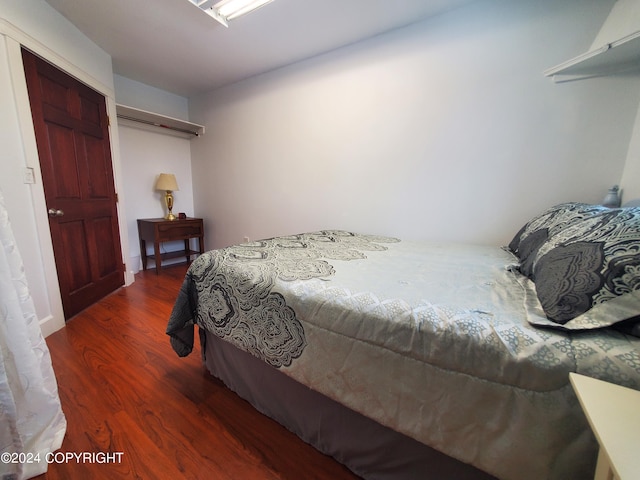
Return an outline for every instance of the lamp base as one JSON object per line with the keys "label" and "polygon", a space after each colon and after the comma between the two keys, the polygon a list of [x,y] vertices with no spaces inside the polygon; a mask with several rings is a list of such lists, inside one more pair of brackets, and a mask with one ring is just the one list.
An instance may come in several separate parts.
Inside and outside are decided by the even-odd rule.
{"label": "lamp base", "polygon": [[176,216],[172,213],[173,203],[173,198],[172,191],[168,190],[167,189],[165,196],[165,201],[168,213],[167,214],[164,218],[167,220],[176,220]]}

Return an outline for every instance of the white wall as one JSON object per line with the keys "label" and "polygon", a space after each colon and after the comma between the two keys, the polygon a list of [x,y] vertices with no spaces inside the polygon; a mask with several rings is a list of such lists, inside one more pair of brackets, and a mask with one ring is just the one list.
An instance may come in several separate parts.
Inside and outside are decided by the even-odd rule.
{"label": "white wall", "polygon": [[195,212],[207,220],[208,247],[218,247],[242,241],[245,235],[253,239],[322,228],[340,228],[414,238],[493,244],[506,244],[526,219],[549,205],[568,200],[600,202],[611,185],[620,183],[640,93],[637,78],[613,77],[559,85],[544,77],[542,71],[587,50],[612,7],[613,1],[554,0],[486,0],[378,37],[190,99],[190,119],[207,127],[207,134],[192,146]]}
{"label": "white wall", "polygon": [[[141,267],[137,223],[137,219],[161,217],[165,215],[163,193],[153,190],[158,175],[163,172],[175,174],[179,189],[174,194],[174,213],[183,212],[190,216],[194,216],[191,165],[191,141],[199,141],[198,137],[191,140],[170,135],[158,130],[141,129],[119,123],[120,150],[124,181],[124,188],[128,200],[126,210],[132,272],[137,273]],[[116,75],[115,80],[116,102],[121,104],[175,118],[188,120],[188,103],[186,98]],[[183,242],[168,242],[161,245],[162,251],[180,250],[184,248]],[[153,245],[147,245],[148,252],[153,254]],[[150,261],[148,268],[154,266]]]}
{"label": "white wall", "polygon": [[[93,43],[43,0],[0,0],[0,50],[0,122],[1,166],[0,187],[3,191],[16,240],[24,261],[26,275],[42,330],[45,335],[64,326],[64,321],[47,217],[34,132],[20,52],[20,43],[106,96],[109,114],[115,119],[115,102],[113,96],[113,76],[110,56]],[[120,189],[122,181],[119,159],[117,130],[112,127],[110,134],[116,186],[120,197],[120,207],[124,205],[126,195]],[[128,247],[123,208],[118,208],[124,260],[128,263]],[[36,184],[23,184],[24,167],[32,167],[36,175]]]}
{"label": "white wall", "polygon": [[595,50],[605,45],[621,39],[624,37],[634,34],[640,30],[640,0],[617,0],[612,8],[610,13],[594,40],[589,50]]}
{"label": "white wall", "polygon": [[187,98],[147,85],[119,75],[114,75],[114,79],[116,103],[152,112],[170,117],[188,120],[188,103]]}
{"label": "white wall", "polygon": [[622,199],[622,203],[640,199],[640,106],[639,104],[637,117],[635,121],[632,139],[629,147],[627,159],[622,179],[620,183]]}
{"label": "white wall", "polygon": [[51,315],[42,263],[35,220],[33,215],[34,205],[32,198],[30,185],[23,184],[23,172],[26,165],[24,148],[20,140],[20,128],[17,109],[12,87],[6,38],[0,34],[0,143],[2,147],[0,155],[0,163],[2,167],[2,175],[0,175],[0,190],[5,199],[13,232],[24,263],[28,281],[39,320]]}
{"label": "white wall", "polygon": [[[591,49],[596,49],[604,45],[640,31],[640,0],[618,0],[612,10],[593,43]],[[638,107],[638,115],[635,121],[633,135],[630,143],[625,167],[620,185],[622,193],[622,199],[623,203],[633,200],[640,199],[640,106]]]}
{"label": "white wall", "polygon": [[[126,212],[129,235],[130,256],[132,260],[131,267],[135,273],[141,268],[137,224],[137,219],[157,218],[165,216],[164,194],[153,189],[158,176],[161,172],[174,173],[180,190],[174,193],[174,213],[184,212],[189,216],[194,216],[189,140],[160,133],[156,133],[120,125],[120,142],[124,176],[124,185],[128,200]],[[162,245],[162,251],[182,250],[185,245],[181,242],[167,242]],[[153,244],[147,244],[148,253],[153,253]]]}

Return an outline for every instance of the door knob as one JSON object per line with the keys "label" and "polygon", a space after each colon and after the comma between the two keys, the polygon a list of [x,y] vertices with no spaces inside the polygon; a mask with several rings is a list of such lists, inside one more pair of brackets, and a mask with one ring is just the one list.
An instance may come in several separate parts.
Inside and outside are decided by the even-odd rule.
{"label": "door knob", "polygon": [[48,211],[48,215],[51,217],[60,217],[64,215],[64,213],[63,211],[58,209],[50,208]]}

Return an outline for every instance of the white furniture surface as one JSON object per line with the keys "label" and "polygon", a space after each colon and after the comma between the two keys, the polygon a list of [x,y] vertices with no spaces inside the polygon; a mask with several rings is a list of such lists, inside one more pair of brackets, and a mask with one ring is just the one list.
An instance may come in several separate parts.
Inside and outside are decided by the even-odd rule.
{"label": "white furniture surface", "polygon": [[598,441],[600,448],[596,470],[595,480],[631,480],[640,479],[640,391],[631,389],[574,373],[570,373],[570,380],[592,429]]}

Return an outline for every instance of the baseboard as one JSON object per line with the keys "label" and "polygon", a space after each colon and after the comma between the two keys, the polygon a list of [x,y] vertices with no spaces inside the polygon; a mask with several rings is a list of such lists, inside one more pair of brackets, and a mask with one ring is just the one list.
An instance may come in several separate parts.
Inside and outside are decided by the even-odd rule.
{"label": "baseboard", "polygon": [[65,324],[64,319],[57,319],[52,316],[53,315],[49,315],[44,318],[39,320],[39,323],[43,337],[47,338],[46,337],[59,330],[64,328]]}

